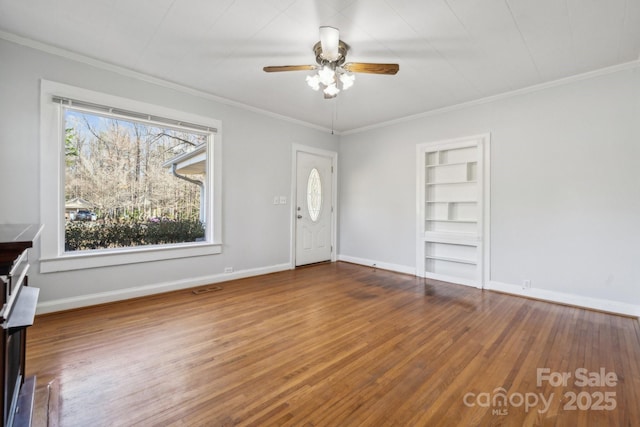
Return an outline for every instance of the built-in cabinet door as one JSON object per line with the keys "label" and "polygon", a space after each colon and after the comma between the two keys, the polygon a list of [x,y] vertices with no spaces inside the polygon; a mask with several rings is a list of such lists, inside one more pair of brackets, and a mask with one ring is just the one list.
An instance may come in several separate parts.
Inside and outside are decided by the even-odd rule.
{"label": "built-in cabinet door", "polygon": [[417,275],[482,288],[484,280],[486,213],[488,190],[488,135],[484,135],[449,141],[421,144],[417,151],[418,200]]}

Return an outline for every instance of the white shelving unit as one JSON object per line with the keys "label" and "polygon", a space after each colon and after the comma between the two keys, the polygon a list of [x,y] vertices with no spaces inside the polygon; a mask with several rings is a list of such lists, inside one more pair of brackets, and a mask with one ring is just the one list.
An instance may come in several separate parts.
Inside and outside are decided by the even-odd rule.
{"label": "white shelving unit", "polygon": [[483,218],[485,145],[488,139],[488,135],[432,144],[418,145],[418,239],[417,246],[419,275],[440,280],[482,287],[483,263]]}

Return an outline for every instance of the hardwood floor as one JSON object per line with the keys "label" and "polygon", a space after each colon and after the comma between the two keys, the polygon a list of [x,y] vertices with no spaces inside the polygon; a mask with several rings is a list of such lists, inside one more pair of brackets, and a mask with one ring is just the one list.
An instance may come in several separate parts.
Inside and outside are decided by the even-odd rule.
{"label": "hardwood floor", "polygon": [[[37,375],[36,425],[46,425],[47,411],[52,412],[51,426],[220,426],[233,425],[350,426],[495,426],[640,426],[640,325],[635,319],[546,303],[338,262],[219,284],[222,289],[197,295],[188,290],[38,317],[28,336],[27,375]],[[594,379],[601,368],[618,376],[604,385],[582,385],[581,367]],[[538,369],[547,368],[550,379],[538,383]],[[566,386],[553,382],[564,372],[570,373]]]}

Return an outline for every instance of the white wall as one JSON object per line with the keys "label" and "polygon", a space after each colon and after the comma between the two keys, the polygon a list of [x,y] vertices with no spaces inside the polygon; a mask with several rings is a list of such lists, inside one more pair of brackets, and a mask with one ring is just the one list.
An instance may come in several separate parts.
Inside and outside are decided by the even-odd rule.
{"label": "white wall", "polygon": [[[415,144],[491,132],[491,288],[640,316],[640,158],[640,67],[636,66],[573,80],[554,86],[423,116],[386,126],[342,136],[340,154],[340,225],[339,248],[341,258],[393,266],[402,271],[415,270],[416,195]],[[533,289],[522,293],[521,282],[530,279]]]}
{"label": "white wall", "polygon": [[[222,121],[223,195],[223,253],[219,255],[59,273],[39,274],[37,261],[30,274],[31,285],[41,287],[40,304],[41,312],[206,283],[216,280],[286,268],[290,263],[290,205],[273,205],[273,196],[282,195],[289,197],[291,189],[291,146],[295,143],[336,151],[338,147],[338,137],[325,132],[217,101],[212,98],[170,85],[157,84],[151,79],[141,80],[131,73],[111,67],[93,66],[0,39],[0,181],[0,201],[0,223],[39,223],[39,140],[40,82],[41,78],[211,117]],[[224,267],[233,267],[238,275],[223,275]],[[32,261],[39,254],[36,248]]]}
{"label": "white wall", "polygon": [[272,205],[273,195],[290,195],[291,175],[291,145],[297,143],[332,150],[339,150],[339,254],[344,259],[369,262],[406,272],[415,271],[415,144],[490,132],[492,136],[491,288],[517,292],[523,279],[531,279],[533,296],[640,315],[640,224],[640,69],[629,69],[437,114],[426,115],[397,124],[338,137],[294,123],[229,105],[208,97],[145,80],[110,67],[97,67],[0,39],[0,201],[0,223],[39,222],[39,82],[42,78],[210,116],[223,122],[223,253],[219,255],[61,273],[39,274],[36,261],[30,283],[41,288],[41,312],[236,277],[222,274],[224,267],[232,267],[242,275],[282,269],[289,265],[290,205]]}

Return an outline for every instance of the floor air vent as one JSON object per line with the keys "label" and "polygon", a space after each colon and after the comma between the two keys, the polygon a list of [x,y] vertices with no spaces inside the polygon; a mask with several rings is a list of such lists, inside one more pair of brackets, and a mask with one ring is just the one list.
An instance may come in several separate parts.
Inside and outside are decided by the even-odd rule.
{"label": "floor air vent", "polygon": [[193,294],[198,295],[211,292],[219,291],[223,289],[222,287],[216,286],[212,286],[214,287],[209,287],[197,289],[192,291]]}

